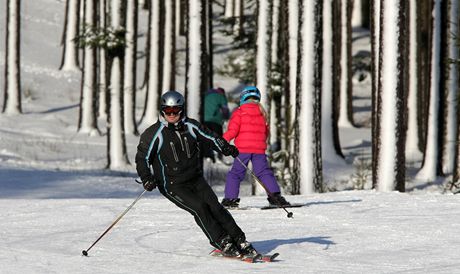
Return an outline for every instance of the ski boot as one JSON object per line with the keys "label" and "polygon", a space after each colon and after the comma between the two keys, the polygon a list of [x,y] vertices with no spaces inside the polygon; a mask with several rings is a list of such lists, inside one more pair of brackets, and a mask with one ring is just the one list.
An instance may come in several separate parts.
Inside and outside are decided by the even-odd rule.
{"label": "ski boot", "polygon": [[239,257],[242,255],[241,254],[237,247],[234,243],[232,239],[229,235],[226,235],[219,243],[220,249],[223,256],[228,257]]}
{"label": "ski boot", "polygon": [[238,198],[232,199],[224,198],[221,203],[226,209],[235,209],[239,207],[239,205],[240,199]]}
{"label": "ski boot", "polygon": [[271,206],[276,207],[280,207],[289,206],[290,204],[279,192],[275,192],[277,193],[274,193],[270,196],[267,199],[270,205]]}
{"label": "ski boot", "polygon": [[247,241],[244,234],[237,239],[236,243],[239,250],[243,257],[252,257],[254,258],[259,256],[259,254],[252,245],[252,244]]}

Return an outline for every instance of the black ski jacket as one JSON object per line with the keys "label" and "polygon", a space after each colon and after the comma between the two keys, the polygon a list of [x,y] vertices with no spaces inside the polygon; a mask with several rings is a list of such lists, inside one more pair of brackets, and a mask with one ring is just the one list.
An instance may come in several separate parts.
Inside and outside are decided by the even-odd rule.
{"label": "black ski jacket", "polygon": [[[160,184],[165,187],[170,184],[182,183],[202,175],[202,168],[200,148],[200,142],[204,142],[210,144],[214,150],[222,151],[222,148],[229,145],[227,141],[193,119],[186,117],[175,124],[170,124],[163,119],[159,120],[154,124],[145,130],[141,135],[135,159],[136,163],[136,170],[142,181],[155,179]],[[153,169],[153,175],[151,171],[150,165]]]}

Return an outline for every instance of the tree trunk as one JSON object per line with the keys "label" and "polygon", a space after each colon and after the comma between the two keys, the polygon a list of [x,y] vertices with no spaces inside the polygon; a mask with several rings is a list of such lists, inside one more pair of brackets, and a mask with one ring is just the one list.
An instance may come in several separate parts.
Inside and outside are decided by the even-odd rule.
{"label": "tree trunk", "polygon": [[188,52],[189,60],[187,72],[188,76],[186,92],[187,104],[187,116],[201,121],[203,113],[202,109],[203,107],[202,100],[204,92],[209,88],[209,79],[207,73],[208,72],[206,50],[206,22],[207,24],[205,9],[206,0],[195,0],[190,1],[189,12],[189,21],[187,37],[188,37]]}
{"label": "tree trunk", "polygon": [[[293,0],[288,2],[288,30],[289,34],[288,55],[288,85],[289,99],[287,107],[286,105],[287,110],[286,114],[288,138],[288,146],[290,158],[289,162],[289,166],[294,175],[294,164],[296,161],[295,144],[296,142],[294,136],[297,136],[294,132],[296,117],[297,87],[298,65],[299,62],[298,51],[299,13],[299,0]],[[294,177],[293,179],[294,183],[296,180]]]}
{"label": "tree trunk", "polygon": [[333,35],[334,29],[333,24],[334,0],[324,0],[323,5],[323,47],[322,64],[321,99],[322,111],[321,118],[322,122],[321,127],[322,133],[321,131],[322,141],[321,139],[323,160],[327,162],[345,164],[340,147],[340,143],[336,144],[339,140],[338,135],[338,125],[333,114],[335,99],[333,86],[335,77],[334,70],[334,39]]}
{"label": "tree trunk", "polygon": [[377,165],[374,163],[377,163],[377,155],[379,154],[378,139],[378,122],[377,118],[378,110],[378,92],[379,88],[380,58],[380,51],[379,47],[380,43],[380,32],[381,34],[380,26],[380,22],[381,4],[379,0],[372,0],[371,5],[371,53],[372,59],[371,66],[372,88],[371,86],[372,97],[372,101],[371,105],[372,109],[371,114],[371,121],[372,128],[371,132],[372,138],[372,166],[373,182],[372,186],[375,190],[378,186],[375,176],[377,173]]}
{"label": "tree trunk", "polygon": [[351,13],[352,7],[351,0],[342,0],[341,11],[341,39],[342,49],[340,54],[341,58],[340,66],[341,70],[341,75],[340,100],[340,104],[339,125],[345,127],[353,127],[353,115],[351,101],[352,103],[352,86],[351,77],[352,73],[351,68],[352,59],[351,52]]}
{"label": "tree trunk", "polygon": [[63,47],[62,62],[61,60],[60,70],[71,71],[79,71],[78,48],[77,42],[75,40],[79,33],[80,15],[80,0],[67,0],[66,5],[66,12],[64,30],[62,43]]}
{"label": "tree trunk", "polygon": [[2,112],[8,115],[14,115],[22,113],[21,100],[21,89],[20,66],[20,0],[7,0],[7,15],[6,38],[5,64],[4,103]]}
{"label": "tree trunk", "polygon": [[[98,78],[99,76],[98,91],[99,91],[98,98],[98,117],[105,119],[107,118],[107,53],[105,48],[101,47],[99,49],[99,73]],[[107,27],[107,0],[99,0],[99,28],[104,29]]]}
{"label": "tree trunk", "polygon": [[452,173],[454,169],[455,151],[455,146],[458,127],[457,113],[458,109],[458,89],[459,75],[458,64],[450,61],[459,59],[459,50],[457,42],[459,31],[458,25],[459,19],[459,6],[458,1],[448,0],[450,1],[445,1],[444,13],[446,16],[444,21],[446,25],[443,29],[444,30],[445,48],[443,51],[445,53],[444,64],[443,66],[445,71],[442,75],[446,75],[445,94],[446,94],[444,102],[445,107],[443,108],[444,112],[442,116],[444,119],[444,124],[442,158],[443,173],[445,174]]}
{"label": "tree trunk", "polygon": [[[123,121],[123,78],[123,66],[124,48],[118,47],[117,48],[109,51],[110,64],[109,97],[109,113],[107,122],[108,150],[108,169],[118,169],[125,168],[129,163],[127,155]],[[111,0],[110,11],[110,27],[114,30],[120,30],[122,27],[122,10],[123,0]]]}
{"label": "tree trunk", "polygon": [[394,190],[405,191],[405,147],[406,123],[405,119],[406,97],[405,91],[407,83],[406,80],[407,71],[405,67],[407,55],[406,42],[405,34],[407,30],[406,11],[406,0],[401,0],[396,3],[386,0],[381,3],[380,24],[381,36],[379,52],[380,64],[380,75],[379,88],[377,102],[377,133],[373,136],[377,136],[377,140],[372,140],[377,143],[377,149],[376,162],[374,162],[376,173],[373,178],[380,191],[392,191]]}
{"label": "tree trunk", "polygon": [[420,160],[423,156],[419,148],[419,138],[418,131],[419,131],[417,119],[418,115],[418,98],[421,93],[419,90],[419,80],[417,76],[417,69],[418,65],[417,58],[418,51],[417,36],[417,19],[418,1],[414,0],[410,0],[410,15],[409,34],[410,38],[409,47],[409,83],[408,106],[408,123],[406,147],[406,160],[411,161],[415,161]]}
{"label": "tree trunk", "polygon": [[301,16],[300,49],[299,51],[301,60],[300,67],[300,74],[298,78],[300,89],[298,104],[298,121],[299,135],[298,147],[299,161],[297,165],[299,172],[299,194],[307,194],[316,191],[323,192],[322,174],[321,143],[321,96],[320,92],[321,72],[321,59],[322,49],[321,40],[322,8],[319,0],[303,0],[303,4]]}
{"label": "tree trunk", "polygon": [[126,134],[138,135],[137,124],[136,126],[135,110],[136,94],[137,88],[136,81],[137,71],[136,67],[137,53],[137,36],[138,14],[138,0],[131,0],[126,2],[126,31],[125,35],[126,43],[124,65],[124,96],[123,100],[124,106],[124,129]]}
{"label": "tree trunk", "polygon": [[175,52],[176,48],[175,43],[176,43],[175,36],[175,1],[167,1],[165,4],[165,21],[164,28],[165,26],[164,35],[164,51],[163,60],[162,87],[161,91],[164,92],[168,90],[175,90]]}
{"label": "tree trunk", "polygon": [[439,117],[440,97],[441,61],[441,0],[433,0],[433,15],[432,32],[431,55],[430,93],[426,136],[426,145],[422,169],[416,174],[416,179],[428,182],[433,182],[440,173],[439,156]]}
{"label": "tree trunk", "polygon": [[144,112],[141,123],[143,127],[147,127],[156,122],[158,118],[159,100],[161,93],[162,67],[161,65],[162,61],[160,48],[162,39],[161,20],[162,5],[160,0],[150,0],[150,14],[151,18],[149,20],[150,24],[148,32],[149,45],[148,50],[149,51],[148,74],[146,101],[144,109]]}
{"label": "tree trunk", "polygon": [[[83,56],[83,64],[81,88],[81,93],[79,117],[78,130],[81,133],[86,133],[90,135],[95,135],[99,133],[97,126],[97,114],[96,110],[97,96],[97,66],[96,61],[97,51],[95,47],[87,45],[84,49]],[[96,22],[96,9],[95,0],[84,0],[84,21],[86,26],[93,27]]]}

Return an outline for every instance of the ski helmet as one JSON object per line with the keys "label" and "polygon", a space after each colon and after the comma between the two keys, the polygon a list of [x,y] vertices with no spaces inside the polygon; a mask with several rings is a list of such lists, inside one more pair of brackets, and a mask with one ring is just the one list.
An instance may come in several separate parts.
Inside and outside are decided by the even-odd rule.
{"label": "ski helmet", "polygon": [[185,101],[184,96],[180,93],[174,90],[169,90],[162,95],[160,100],[161,104],[161,115],[164,117],[165,114],[175,113],[176,114],[180,114],[182,118],[184,114]]}
{"label": "ski helmet", "polygon": [[258,100],[260,100],[261,97],[260,92],[257,87],[253,86],[246,86],[242,91],[240,95],[240,105],[244,104],[250,98],[254,98]]}

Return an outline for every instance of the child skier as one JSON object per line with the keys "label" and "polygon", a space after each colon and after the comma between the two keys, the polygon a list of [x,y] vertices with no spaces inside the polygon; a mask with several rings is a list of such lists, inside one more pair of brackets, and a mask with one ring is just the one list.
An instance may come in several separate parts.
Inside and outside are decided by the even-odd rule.
{"label": "child skier", "polygon": [[[268,196],[268,201],[271,206],[287,206],[291,204],[280,194],[280,190],[273,172],[269,166],[265,152],[267,145],[267,141],[269,130],[266,118],[266,113],[260,103],[260,92],[256,86],[247,86],[242,91],[240,95],[240,105],[238,109],[233,112],[228,125],[228,129],[223,136],[228,142],[235,138],[234,142],[240,153],[238,157],[246,166],[250,160],[255,174],[267,188],[271,195]],[[227,175],[225,189],[225,196],[221,203],[227,208],[234,208],[239,206],[239,190],[241,181],[245,178],[246,171],[245,167],[238,161],[234,160],[233,166]]]}
{"label": "child skier", "polygon": [[193,215],[197,224],[208,238],[212,246],[220,250],[224,256],[238,257],[243,256],[252,257],[257,256],[257,252],[250,243],[246,241],[245,234],[236,223],[232,216],[219,202],[217,197],[205,180],[202,173],[200,152],[198,142],[208,142],[212,147],[225,155],[236,157],[239,153],[237,149],[215,133],[204,127],[197,121],[185,116],[185,99],[178,91],[168,91],[161,96],[161,107],[159,120],[142,133],[135,158],[137,172],[142,181],[145,190],[151,191],[157,187],[164,196],[178,207],[187,211]]}

